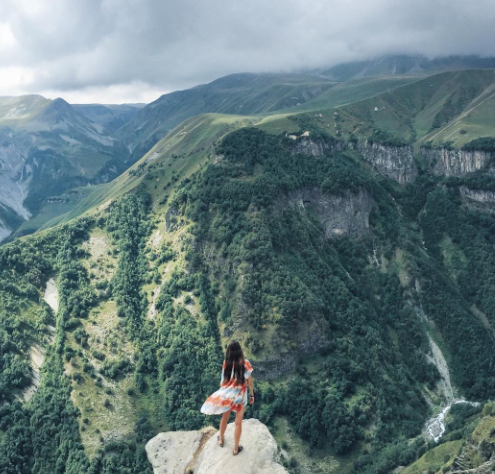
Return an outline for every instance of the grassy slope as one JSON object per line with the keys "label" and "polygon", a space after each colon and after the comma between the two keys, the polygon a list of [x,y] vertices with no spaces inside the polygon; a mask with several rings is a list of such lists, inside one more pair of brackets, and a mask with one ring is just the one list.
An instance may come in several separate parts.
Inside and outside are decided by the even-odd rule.
{"label": "grassy slope", "polygon": [[0,124],[12,127],[22,126],[30,122],[41,114],[54,102],[39,95],[25,95],[27,96],[5,97],[0,97]]}
{"label": "grassy slope", "polygon": [[217,113],[250,115],[286,113],[293,113],[337,106],[361,100],[416,80],[420,75],[378,77],[339,83],[320,75],[306,74],[234,74],[194,88],[165,95],[142,109],[135,117],[116,132],[134,151],[135,155],[143,154],[167,132],[189,117],[204,113]]}
{"label": "grassy slope", "polygon": [[358,79],[338,84],[327,90],[317,97],[297,107],[292,107],[289,109],[284,109],[280,112],[299,112],[317,110],[332,107],[336,107],[364,100],[383,93],[416,81],[420,80],[423,76],[413,75],[405,75],[403,76],[386,76]]}
{"label": "grassy slope", "polygon": [[[495,118],[494,106],[495,98],[495,75],[493,70],[475,70],[473,71],[449,72],[423,78],[355,103],[336,107],[314,110],[315,114],[302,112],[292,115],[303,118],[331,135],[347,139],[352,135],[361,139],[366,139],[376,130],[382,130],[394,137],[410,143],[421,143],[430,142],[434,145],[440,145],[449,140],[456,148],[478,137],[495,136],[493,125]],[[287,113],[267,118],[258,125],[267,132],[293,131],[299,127],[288,128],[291,121],[287,118],[292,114]],[[327,92],[330,96],[338,86]]]}
{"label": "grassy slope", "polygon": [[[43,212],[41,216],[37,216],[48,199],[86,184],[107,181],[126,168],[125,161],[129,153],[122,143],[112,139],[101,126],[89,120],[62,99],[49,100],[39,96],[22,96],[10,98],[0,98],[0,166],[6,170],[5,181],[12,189],[16,189],[16,183],[29,179],[25,195],[14,196],[35,216],[33,221],[24,224],[18,233],[31,232],[53,217],[68,210],[69,206],[61,206],[60,199]],[[4,202],[9,205],[10,196],[8,191]],[[67,196],[61,196],[62,200],[67,200]],[[11,228],[16,229],[21,222]]]}
{"label": "grassy slope", "polygon": [[310,100],[336,84],[329,79],[309,74],[233,74],[216,80],[211,83],[197,86],[193,88],[164,95],[138,112],[134,118],[117,131],[117,135],[129,145],[135,156],[140,157],[168,132],[190,117],[206,113],[217,113],[251,115],[265,113],[270,113]]}
{"label": "grassy slope", "polygon": [[[72,201],[63,204],[57,203],[47,204],[35,223],[43,230],[65,222],[87,212],[91,214],[99,210],[113,199],[132,191],[142,184],[146,187],[158,204],[169,193],[172,183],[188,176],[209,161],[214,159],[212,146],[228,133],[240,127],[255,124],[258,119],[254,117],[214,114],[207,114],[189,119],[175,129],[158,143],[137,162],[121,175],[108,184],[77,189],[78,193]],[[58,214],[56,207],[63,208],[65,212]],[[24,229],[30,224],[26,223]]]}

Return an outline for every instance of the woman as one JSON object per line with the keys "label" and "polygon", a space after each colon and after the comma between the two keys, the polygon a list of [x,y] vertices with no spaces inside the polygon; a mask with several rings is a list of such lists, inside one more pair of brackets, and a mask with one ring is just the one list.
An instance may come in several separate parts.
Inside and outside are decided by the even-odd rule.
{"label": "woman", "polygon": [[236,413],[235,425],[234,444],[233,454],[236,455],[242,451],[243,447],[239,445],[242,429],[242,421],[247,404],[247,388],[249,385],[250,400],[250,404],[254,404],[253,380],[251,376],[253,369],[248,360],[244,358],[244,354],[238,341],[232,341],[227,347],[225,359],[223,363],[220,389],[211,395],[205,402],[201,408],[202,413],[210,415],[217,415],[222,414],[222,418],[220,424],[220,431],[218,437],[219,446],[224,447],[224,434],[232,411]]}

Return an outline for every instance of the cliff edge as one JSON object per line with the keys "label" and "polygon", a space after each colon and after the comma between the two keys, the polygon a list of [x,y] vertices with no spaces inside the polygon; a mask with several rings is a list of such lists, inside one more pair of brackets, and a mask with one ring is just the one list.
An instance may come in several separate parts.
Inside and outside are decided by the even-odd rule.
{"label": "cliff edge", "polygon": [[244,450],[238,455],[233,457],[234,422],[228,425],[225,436],[225,445],[222,449],[218,444],[216,433],[217,429],[207,428],[197,431],[160,433],[146,444],[147,455],[155,474],[287,474],[286,470],[279,462],[279,457],[276,442],[265,425],[256,419],[243,420],[243,431],[241,441]]}

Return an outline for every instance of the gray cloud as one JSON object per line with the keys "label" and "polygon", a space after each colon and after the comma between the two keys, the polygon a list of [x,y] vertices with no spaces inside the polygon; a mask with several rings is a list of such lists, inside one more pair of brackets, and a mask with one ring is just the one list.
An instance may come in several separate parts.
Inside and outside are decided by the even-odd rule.
{"label": "gray cloud", "polygon": [[417,53],[433,56],[452,54],[495,55],[495,0],[479,0],[475,3],[457,0],[339,0],[183,0],[173,2],[169,0],[3,0],[0,4],[0,95],[23,92],[48,92],[90,101],[92,97],[116,97],[120,94],[130,99],[195,85],[229,73],[245,71],[282,71],[329,66],[341,62],[395,53]]}

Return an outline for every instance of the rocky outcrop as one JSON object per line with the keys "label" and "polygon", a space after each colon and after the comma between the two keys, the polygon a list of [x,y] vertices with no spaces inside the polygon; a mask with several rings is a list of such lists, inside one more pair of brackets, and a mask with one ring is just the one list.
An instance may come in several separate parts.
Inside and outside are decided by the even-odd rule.
{"label": "rocky outcrop", "polygon": [[179,210],[175,207],[171,206],[167,212],[165,216],[165,227],[166,231],[171,232],[172,232],[178,229],[178,218],[180,214]]}
{"label": "rocky outcrop", "polygon": [[371,143],[367,141],[363,144],[357,144],[357,150],[363,158],[374,166],[378,173],[386,177],[394,180],[401,184],[405,184],[414,181],[419,173],[414,159],[412,146],[387,146],[376,143]]}
{"label": "rocky outcrop", "polygon": [[323,155],[327,152],[333,152],[342,150],[343,146],[342,142],[326,137],[313,138],[307,134],[297,138],[295,135],[288,136],[293,139],[294,143],[292,147],[292,153],[295,154],[318,157]]}
{"label": "rocky outcrop", "polygon": [[313,213],[323,226],[325,238],[329,239],[342,236],[359,237],[369,232],[369,215],[373,205],[373,201],[367,190],[361,189],[355,193],[348,190],[344,191],[340,194],[329,194],[324,192],[318,187],[310,187],[291,192],[276,204],[276,210],[288,207],[303,212],[309,211]]}
{"label": "rocky outcrop", "polygon": [[225,435],[225,445],[222,449],[218,444],[215,428],[208,428],[199,431],[161,433],[149,441],[146,446],[147,455],[155,474],[287,474],[286,470],[279,462],[279,456],[276,442],[265,425],[255,419],[243,420],[243,429],[241,441],[244,451],[233,457],[234,422],[228,425]]}
{"label": "rocky outcrop", "polygon": [[460,186],[459,189],[460,194],[463,200],[467,206],[480,210],[495,213],[495,191],[487,191],[483,190],[471,189],[465,186]]}
{"label": "rocky outcrop", "polygon": [[426,159],[433,174],[449,176],[462,176],[468,173],[487,169],[490,161],[492,157],[492,153],[484,151],[471,150],[447,149],[421,148],[421,153]]}

